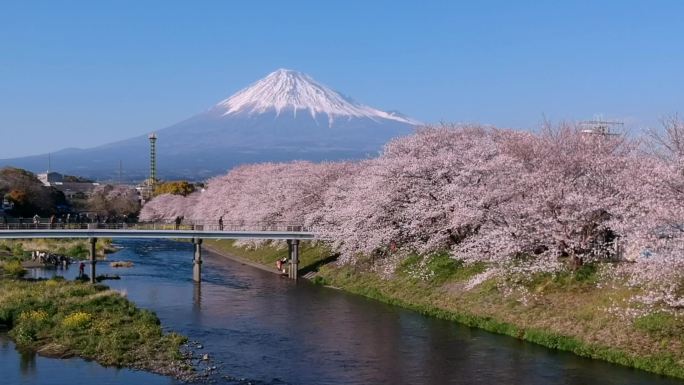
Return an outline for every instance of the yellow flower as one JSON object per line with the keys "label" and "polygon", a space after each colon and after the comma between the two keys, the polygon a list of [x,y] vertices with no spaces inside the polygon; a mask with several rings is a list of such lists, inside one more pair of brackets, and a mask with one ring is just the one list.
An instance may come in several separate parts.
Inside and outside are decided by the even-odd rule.
{"label": "yellow flower", "polygon": [[48,313],[42,310],[30,310],[21,313],[19,317],[19,322],[25,322],[30,321],[38,323],[42,323],[48,319]]}
{"label": "yellow flower", "polygon": [[62,326],[68,329],[77,329],[82,328],[86,326],[90,323],[92,319],[92,315],[88,313],[79,311],[71,314],[64,318],[62,322]]}

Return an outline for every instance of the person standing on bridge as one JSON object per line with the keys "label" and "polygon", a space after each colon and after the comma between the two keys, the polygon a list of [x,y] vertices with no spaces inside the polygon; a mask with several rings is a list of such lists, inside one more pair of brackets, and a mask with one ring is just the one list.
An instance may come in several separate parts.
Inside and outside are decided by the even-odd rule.
{"label": "person standing on bridge", "polygon": [[175,230],[179,230],[180,225],[182,221],[181,217],[179,216],[178,215],[175,219]]}
{"label": "person standing on bridge", "polygon": [[39,218],[38,214],[35,214],[33,218],[33,223],[36,229],[38,228],[40,221],[40,216]]}
{"label": "person standing on bridge", "polygon": [[224,229],[223,215],[221,216],[220,217],[218,221],[219,227],[219,231],[223,231]]}

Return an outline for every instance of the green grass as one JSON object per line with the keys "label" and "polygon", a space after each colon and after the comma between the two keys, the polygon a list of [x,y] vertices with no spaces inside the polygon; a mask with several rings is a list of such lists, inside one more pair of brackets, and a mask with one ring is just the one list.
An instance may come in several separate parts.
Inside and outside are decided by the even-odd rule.
{"label": "green grass", "polygon": [[684,317],[678,317],[672,314],[663,312],[656,312],[639,317],[634,322],[635,327],[659,338],[680,338],[684,333]]}
{"label": "green grass", "polygon": [[[353,266],[323,265],[312,283],[332,286],[390,304],[410,309],[426,315],[454,321],[466,325],[528,341],[550,348],[572,352],[580,356],[603,360],[660,374],[684,378],[684,320],[667,313],[653,313],[638,319],[632,325],[604,309],[622,303],[635,294],[637,289],[624,286],[598,288],[600,266],[588,263],[578,269],[556,274],[538,274],[522,283],[534,297],[526,304],[503,295],[495,279],[491,279],[468,291],[464,290],[462,283],[486,269],[484,264],[466,265],[449,257],[445,252],[426,256],[412,255],[405,259],[394,276],[388,279],[371,272],[363,263]],[[254,250],[247,250],[219,241],[219,249],[268,266],[286,251],[271,247]],[[304,245],[309,257],[307,264],[314,264],[328,255],[325,249],[316,250]]]}
{"label": "green grass", "polygon": [[10,260],[5,262],[0,263],[0,277],[6,277],[16,279],[24,277],[27,272],[22,266],[20,260]]}
{"label": "green grass", "polygon": [[[268,267],[275,266],[275,262],[279,259],[287,256],[287,248],[277,247],[270,245],[266,245],[256,249],[252,249],[236,246],[235,241],[229,240],[204,240],[206,245],[218,251],[241,257],[264,265]],[[331,254],[326,248],[318,246],[313,246],[308,243],[302,242],[300,245],[300,269],[307,269]]]}
{"label": "green grass", "polygon": [[[88,240],[84,239],[20,239],[16,240],[4,240],[0,241],[0,261],[18,260],[23,261],[30,259],[30,255],[32,250],[47,251],[57,254],[65,255],[77,259],[85,259],[89,258],[89,249]],[[96,252],[99,257],[103,257],[108,253],[116,251],[112,244],[111,239],[98,239],[96,247]]]}
{"label": "green grass", "polygon": [[192,368],[184,362],[180,349],[186,338],[177,334],[163,332],[159,320],[154,313],[139,308],[118,293],[103,286],[56,280],[30,282],[21,280],[0,279],[0,327],[7,329],[19,348],[33,350],[50,356],[65,357],[75,355],[96,361],[104,365],[135,367],[168,374]]}

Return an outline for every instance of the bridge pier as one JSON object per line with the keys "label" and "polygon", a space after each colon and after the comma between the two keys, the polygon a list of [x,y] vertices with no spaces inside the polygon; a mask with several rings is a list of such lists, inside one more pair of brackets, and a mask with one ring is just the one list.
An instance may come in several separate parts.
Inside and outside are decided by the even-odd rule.
{"label": "bridge pier", "polygon": [[197,282],[201,282],[201,273],[202,257],[201,250],[202,238],[193,238],[194,251],[193,266],[193,281]]}
{"label": "bridge pier", "polygon": [[96,248],[97,238],[91,237],[90,239],[89,237],[90,267],[90,283],[96,283]]}
{"label": "bridge pier", "polygon": [[289,258],[291,263],[289,269],[288,273],[288,277],[297,281],[298,277],[299,253],[300,255],[299,246],[299,240],[296,239],[287,241],[288,245]]}

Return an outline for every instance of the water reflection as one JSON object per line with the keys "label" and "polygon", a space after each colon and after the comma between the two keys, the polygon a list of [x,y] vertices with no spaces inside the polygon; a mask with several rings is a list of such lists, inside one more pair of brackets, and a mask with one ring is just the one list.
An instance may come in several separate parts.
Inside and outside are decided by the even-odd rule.
{"label": "water reflection", "polygon": [[194,282],[193,287],[193,311],[197,312],[201,310],[201,302],[202,298],[201,295],[201,283],[199,282]]}
{"label": "water reflection", "polygon": [[32,352],[24,351],[19,351],[20,359],[20,370],[23,375],[28,375],[34,373],[36,370],[36,354]]}

